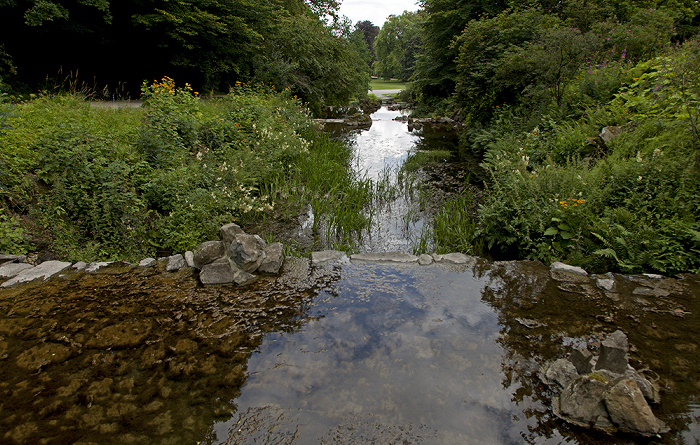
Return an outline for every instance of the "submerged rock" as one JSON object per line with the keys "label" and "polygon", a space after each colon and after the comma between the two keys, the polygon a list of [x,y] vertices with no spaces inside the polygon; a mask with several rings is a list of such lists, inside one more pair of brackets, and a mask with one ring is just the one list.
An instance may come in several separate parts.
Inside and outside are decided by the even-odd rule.
{"label": "submerged rock", "polygon": [[311,253],[311,260],[313,265],[321,265],[329,262],[333,262],[341,259],[346,256],[346,253],[341,251],[335,250],[326,250],[324,251],[317,251]]}
{"label": "submerged rock", "polygon": [[[540,372],[540,379],[555,389],[564,387],[559,397],[553,398],[552,407],[555,414],[562,419],[576,425],[604,430],[610,432],[620,430],[649,436],[665,432],[670,429],[654,415],[647,401],[657,404],[660,400],[658,387],[629,366],[628,359],[629,344],[626,336],[622,331],[618,330],[611,334],[602,342],[599,356],[594,356],[584,348],[575,349],[570,356],[571,361],[560,359],[543,367]],[[596,370],[589,374],[593,362]]]}
{"label": "submerged rock", "polygon": [[553,262],[550,267],[551,278],[556,281],[573,282],[588,282],[589,280],[588,273],[582,268],[565,264],[560,262]]}

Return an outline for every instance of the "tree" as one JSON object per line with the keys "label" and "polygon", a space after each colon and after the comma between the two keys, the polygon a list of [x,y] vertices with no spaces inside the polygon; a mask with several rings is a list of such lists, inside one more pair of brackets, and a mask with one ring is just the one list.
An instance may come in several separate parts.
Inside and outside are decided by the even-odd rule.
{"label": "tree", "polygon": [[290,87],[293,92],[312,105],[317,113],[321,104],[344,104],[354,97],[367,95],[369,76],[367,64],[353,46],[349,38],[336,34],[319,19],[308,15],[293,17],[283,17],[275,34],[267,36],[265,48],[256,55],[253,60],[255,67],[253,78],[274,84],[279,88]]}
{"label": "tree", "polygon": [[454,98],[457,105],[464,108],[473,121],[485,121],[489,119],[494,107],[517,102],[523,89],[534,81],[534,75],[529,64],[525,62],[523,55],[526,51],[522,49],[529,42],[537,40],[538,36],[546,29],[560,26],[562,21],[555,16],[546,14],[538,9],[529,9],[522,11],[508,10],[494,17],[470,22],[456,41],[454,46],[459,52],[457,60],[456,88]]}
{"label": "tree", "polygon": [[390,15],[375,40],[375,51],[377,58],[374,68],[375,74],[382,77],[397,78],[406,81],[413,74],[417,49],[420,43],[420,13],[406,11],[399,16]]}
{"label": "tree", "polygon": [[225,91],[238,80],[251,81],[277,78],[281,87],[293,86],[300,95],[313,101],[338,101],[366,91],[368,66],[359,54],[361,49],[352,43],[349,34],[340,33],[337,19],[338,0],[58,0],[0,0],[0,59],[0,75],[4,79],[16,68],[18,75],[13,79],[21,79],[31,91],[59,73],[73,76],[95,87],[123,85],[132,96],[139,94],[141,82],[167,76],[189,82],[200,91]]}
{"label": "tree", "polygon": [[415,89],[421,102],[432,103],[443,101],[451,96],[454,91],[457,72],[456,58],[458,54],[458,50],[453,44],[454,39],[460,35],[469,21],[498,14],[508,6],[506,0],[421,0],[420,3],[425,12],[425,19],[423,23],[422,44],[422,50],[416,62],[415,74],[413,78]]}
{"label": "tree", "polygon": [[374,25],[371,21],[365,20],[366,21],[361,21],[356,24],[355,28],[361,31],[363,35],[366,44],[369,49],[371,56],[371,60],[370,67],[376,60],[376,55],[374,49],[374,43],[375,39],[379,33],[380,27]]}

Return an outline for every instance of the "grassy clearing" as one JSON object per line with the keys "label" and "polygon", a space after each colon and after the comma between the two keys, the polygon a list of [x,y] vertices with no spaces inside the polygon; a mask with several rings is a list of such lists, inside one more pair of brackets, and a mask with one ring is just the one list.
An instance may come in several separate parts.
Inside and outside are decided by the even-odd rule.
{"label": "grassy clearing", "polygon": [[371,78],[369,86],[370,90],[375,90],[398,89],[405,89],[408,83],[399,81],[380,78]]}
{"label": "grassy clearing", "polygon": [[348,245],[370,221],[364,212],[375,195],[375,184],[351,174],[352,149],[321,135],[304,107],[287,91],[279,92],[260,86],[239,85],[222,99],[201,101],[188,85],[177,87],[172,79],[166,79],[143,87],[144,108],[115,110],[94,108],[79,95],[43,96],[23,104],[0,103],[0,218],[1,250],[12,253],[40,251],[51,256],[75,260],[134,260],[155,255],[157,248],[180,252],[194,248],[203,241],[218,238],[218,228],[226,222],[243,222],[250,228],[269,218],[277,218],[283,208],[287,219],[294,219],[304,204],[311,203],[316,217],[315,235],[335,240],[336,245]]}

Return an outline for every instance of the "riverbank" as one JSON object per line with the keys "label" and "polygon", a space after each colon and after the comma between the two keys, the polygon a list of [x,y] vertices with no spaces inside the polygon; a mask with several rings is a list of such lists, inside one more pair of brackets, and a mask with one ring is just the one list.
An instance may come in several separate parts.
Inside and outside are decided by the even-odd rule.
{"label": "riverbank", "polygon": [[[96,107],[75,95],[43,96],[21,105],[2,103],[1,183],[3,200],[0,209],[0,252],[31,253],[34,260],[107,261],[117,259],[135,262],[145,257],[159,257],[167,252],[191,250],[204,240],[215,238],[222,223],[236,221],[264,237],[277,238],[277,234],[259,230],[274,218],[276,227],[297,229],[298,217],[310,203],[318,217],[328,218],[341,244],[368,223],[360,214],[372,197],[372,186],[346,169],[353,153],[341,143],[329,139],[311,119],[306,108],[287,91],[278,93],[270,87],[240,85],[225,97],[201,102],[188,87],[177,87],[170,78],[152,84],[143,98],[144,107]],[[290,239],[287,249],[311,249],[305,241],[295,242]]]}

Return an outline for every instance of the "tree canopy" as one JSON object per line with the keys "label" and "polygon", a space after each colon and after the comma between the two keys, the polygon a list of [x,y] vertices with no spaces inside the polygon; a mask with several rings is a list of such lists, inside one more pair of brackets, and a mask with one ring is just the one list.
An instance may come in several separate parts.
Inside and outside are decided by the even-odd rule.
{"label": "tree canopy", "polygon": [[349,36],[335,31],[338,0],[183,0],[179,1],[159,0],[0,0],[0,79],[20,88],[35,89],[49,78],[71,76],[92,86],[116,88],[120,85],[133,95],[138,92],[143,79],[153,80],[165,75],[186,80],[202,91],[225,91],[238,80],[247,81],[274,79],[278,88],[288,88],[310,100],[337,100],[366,92],[368,68],[349,41]]}

